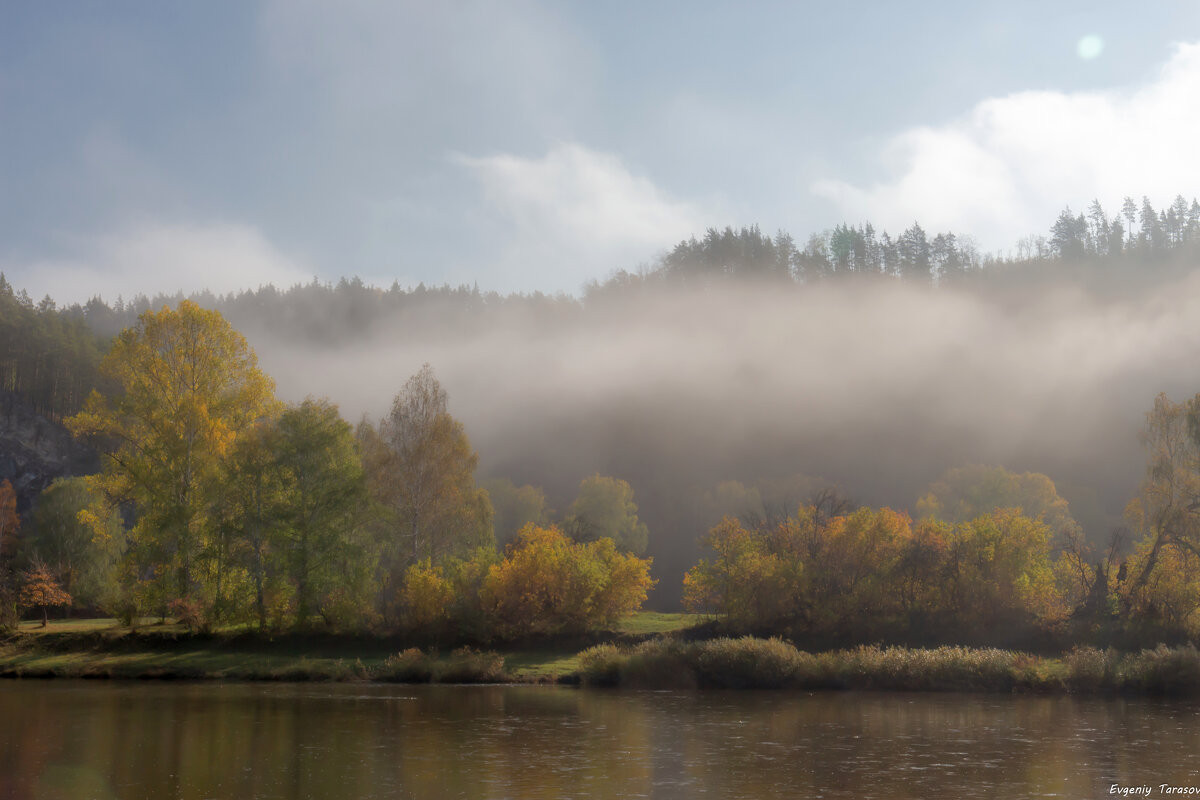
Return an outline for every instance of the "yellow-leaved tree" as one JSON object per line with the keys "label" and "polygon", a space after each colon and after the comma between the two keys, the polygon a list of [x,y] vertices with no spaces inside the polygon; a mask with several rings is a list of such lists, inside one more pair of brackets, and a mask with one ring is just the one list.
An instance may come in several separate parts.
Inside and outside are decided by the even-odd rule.
{"label": "yellow-leaved tree", "polygon": [[144,610],[162,611],[170,601],[186,601],[210,609],[228,578],[229,567],[215,538],[215,514],[221,495],[221,466],[239,434],[257,420],[277,413],[273,382],[258,368],[257,358],[245,340],[219,313],[185,300],[174,310],[168,307],[143,313],[135,326],[122,332],[101,364],[101,374],[111,389],[106,395],[93,391],[81,412],[65,421],[74,435],[92,438],[104,453],[103,470],[96,482],[113,501],[133,503],[137,520],[131,533],[126,578]]}
{"label": "yellow-leaved tree", "polygon": [[607,627],[640,608],[654,582],[650,577],[651,560],[620,552],[612,540],[606,538],[587,543],[574,543],[556,527],[541,527],[529,524],[520,532],[501,562],[490,567],[480,592],[484,610],[495,633],[510,638],[534,635],[583,632]]}
{"label": "yellow-leaved tree", "polygon": [[711,612],[722,616],[734,627],[742,630],[789,627],[800,615],[803,601],[801,578],[804,566],[793,534],[800,526],[779,526],[773,531],[748,528],[735,518],[727,516],[703,538],[703,544],[715,553],[712,559],[702,559],[684,577],[684,606],[694,612]]}

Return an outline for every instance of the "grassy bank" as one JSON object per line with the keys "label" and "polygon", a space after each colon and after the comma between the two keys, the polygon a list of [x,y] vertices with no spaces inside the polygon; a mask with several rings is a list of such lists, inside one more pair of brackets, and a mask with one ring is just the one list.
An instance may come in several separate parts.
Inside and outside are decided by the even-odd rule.
{"label": "grassy bank", "polygon": [[1130,653],[1079,647],[1059,656],[1040,656],[1002,649],[951,647],[925,649],[869,646],[818,653],[803,652],[783,640],[748,637],[693,640],[675,634],[700,620],[684,615],[647,613],[634,618],[593,646],[569,640],[508,646],[497,652],[467,648],[419,649],[391,638],[290,635],[271,638],[239,630],[197,636],[173,625],[149,625],[133,631],[108,620],[71,621],[23,629],[0,644],[0,677],[44,677],[303,681],[492,682],[555,682],[639,688],[759,688],[812,690],[868,690],[1200,694],[1200,651],[1191,645]]}
{"label": "grassy bank", "polygon": [[551,682],[570,679],[579,669],[578,653],[596,640],[631,641],[681,630],[697,621],[693,615],[642,612],[623,622],[616,630],[585,640],[544,641],[507,645],[501,654],[454,647],[416,649],[403,640],[389,637],[291,634],[268,637],[246,629],[231,628],[210,634],[194,634],[179,625],[148,620],[132,630],[112,620],[62,620],[43,628],[37,623],[22,623],[18,633],[0,642],[0,677],[47,677],[314,681],[393,680],[449,682]]}
{"label": "grassy bank", "polygon": [[870,646],[814,654],[800,651],[783,640],[742,637],[689,642],[671,638],[650,640],[634,646],[601,644],[579,654],[580,678],[584,684],[649,688],[676,688],[684,686],[703,688],[841,689],[916,691],[964,691],[1119,692],[1164,694],[1200,694],[1200,651],[1191,645],[1126,653],[1078,647],[1059,657],[1047,657],[1000,649],[949,647],[922,649]]}

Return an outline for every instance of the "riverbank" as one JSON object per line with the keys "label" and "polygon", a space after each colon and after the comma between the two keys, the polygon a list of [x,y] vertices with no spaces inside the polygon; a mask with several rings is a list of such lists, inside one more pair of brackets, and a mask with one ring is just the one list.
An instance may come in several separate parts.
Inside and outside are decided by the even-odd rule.
{"label": "riverbank", "polygon": [[620,629],[585,640],[562,640],[496,649],[411,647],[396,639],[313,635],[269,637],[236,631],[198,636],[172,625],[147,626],[133,631],[109,621],[62,622],[45,629],[28,627],[0,644],[0,678],[184,679],[189,680],[450,683],[555,683],[659,689],[686,688],[1084,693],[1200,695],[1200,652],[1192,645],[1127,652],[1081,647],[1057,656],[1035,655],[1010,650],[958,647],[916,648],[868,646],[817,653],[803,652],[784,640],[749,637],[696,639],[678,635],[698,619],[684,615],[646,613],[633,618]]}
{"label": "riverbank", "polygon": [[578,682],[579,653],[597,642],[633,644],[649,638],[676,633],[699,621],[696,615],[642,612],[622,622],[616,630],[589,636],[509,645],[497,652],[475,648],[414,646],[396,637],[293,634],[270,636],[243,629],[230,629],[208,634],[193,633],[178,624],[150,622],[131,629],[110,619],[53,621],[44,629],[37,623],[23,623],[17,633],[0,641],[0,678],[207,679],[245,681],[294,681],[519,682],[531,683]]}
{"label": "riverbank", "polygon": [[1200,694],[1200,652],[1194,646],[1159,647],[1130,654],[1081,646],[1055,657],[991,648],[952,647],[920,648],[865,646],[814,654],[799,650],[783,640],[748,637],[687,641],[665,637],[630,646],[603,644],[585,650],[579,657],[581,683],[590,685],[641,688],[734,688],[813,690],[850,690],[1085,693],[1108,692],[1180,695]]}

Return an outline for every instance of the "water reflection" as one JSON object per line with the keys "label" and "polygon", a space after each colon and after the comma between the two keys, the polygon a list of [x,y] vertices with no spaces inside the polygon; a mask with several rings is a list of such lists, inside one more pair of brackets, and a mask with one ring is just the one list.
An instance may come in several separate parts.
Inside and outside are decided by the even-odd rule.
{"label": "water reflection", "polygon": [[1108,797],[1111,785],[1200,785],[1195,753],[1200,752],[1200,708],[1195,704],[1126,699],[845,693],[621,692],[538,687],[437,687],[112,683],[20,681],[0,684],[0,798],[291,798],[850,797]]}

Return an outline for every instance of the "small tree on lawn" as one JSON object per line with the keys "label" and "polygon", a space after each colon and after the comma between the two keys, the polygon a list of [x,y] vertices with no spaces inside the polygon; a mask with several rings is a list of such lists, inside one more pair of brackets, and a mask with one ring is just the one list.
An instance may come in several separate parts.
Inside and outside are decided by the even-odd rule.
{"label": "small tree on lawn", "polygon": [[63,590],[45,565],[35,562],[23,575],[23,584],[20,594],[20,605],[27,608],[40,607],[44,613],[42,627],[48,626],[48,614],[47,610],[49,606],[66,606],[72,602],[71,596]]}

